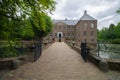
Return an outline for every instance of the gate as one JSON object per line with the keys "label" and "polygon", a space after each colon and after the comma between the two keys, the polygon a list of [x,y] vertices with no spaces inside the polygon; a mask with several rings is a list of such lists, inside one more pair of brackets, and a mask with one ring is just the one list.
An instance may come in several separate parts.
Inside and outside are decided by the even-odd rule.
{"label": "gate", "polygon": [[42,42],[37,42],[33,43],[35,44],[34,57],[34,61],[37,61],[41,55],[42,51]]}

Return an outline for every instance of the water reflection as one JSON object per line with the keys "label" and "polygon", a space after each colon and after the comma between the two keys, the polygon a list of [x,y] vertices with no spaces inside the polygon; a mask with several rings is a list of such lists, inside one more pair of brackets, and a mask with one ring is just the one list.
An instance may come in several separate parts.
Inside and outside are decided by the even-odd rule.
{"label": "water reflection", "polygon": [[[107,59],[111,57],[108,55],[108,53],[101,51],[99,53],[99,57],[103,58],[107,58]],[[98,56],[98,53],[97,54]]]}
{"label": "water reflection", "polygon": [[[99,47],[97,46],[96,53],[98,55],[100,56],[98,57],[105,58],[116,59],[120,59],[120,44],[109,44],[99,43]],[[99,49],[97,48],[101,48]],[[99,52],[97,51],[99,50]]]}

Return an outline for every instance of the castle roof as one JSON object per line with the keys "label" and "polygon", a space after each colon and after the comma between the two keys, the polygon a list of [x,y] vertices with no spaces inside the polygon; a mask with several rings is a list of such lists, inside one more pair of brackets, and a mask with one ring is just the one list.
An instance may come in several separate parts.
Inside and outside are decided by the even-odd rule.
{"label": "castle roof", "polygon": [[53,20],[54,23],[61,22],[62,22],[68,25],[73,25],[77,24],[78,20],[70,20],[64,19],[66,20]]}
{"label": "castle roof", "polygon": [[[53,20],[54,24],[60,22],[64,23],[68,25],[76,25],[77,24],[79,20],[69,20],[66,19],[62,20]],[[86,13],[88,12],[86,11],[85,9],[84,15],[79,19],[82,20],[97,20]]]}
{"label": "castle roof", "polygon": [[79,19],[82,20],[97,20],[95,19],[89,15],[88,16],[86,9],[84,13],[84,15]]}

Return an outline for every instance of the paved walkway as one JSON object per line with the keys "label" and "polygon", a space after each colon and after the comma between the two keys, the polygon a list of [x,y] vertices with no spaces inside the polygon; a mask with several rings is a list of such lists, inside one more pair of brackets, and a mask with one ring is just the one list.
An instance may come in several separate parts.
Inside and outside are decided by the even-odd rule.
{"label": "paved walkway", "polygon": [[32,63],[28,63],[22,66],[18,69],[14,71],[11,71],[8,75],[5,80],[111,80],[106,74],[102,72],[95,66],[91,63],[87,62],[87,63],[84,62],[79,54],[64,43],[62,42],[56,42],[46,50],[43,53],[40,59],[36,62]]}

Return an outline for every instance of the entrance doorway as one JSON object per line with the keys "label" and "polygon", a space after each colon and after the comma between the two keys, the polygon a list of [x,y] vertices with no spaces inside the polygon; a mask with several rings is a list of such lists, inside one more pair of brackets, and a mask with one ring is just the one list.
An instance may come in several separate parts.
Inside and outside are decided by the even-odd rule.
{"label": "entrance doorway", "polygon": [[59,38],[61,38],[61,33],[59,33]]}
{"label": "entrance doorway", "polygon": [[59,33],[59,42],[61,42],[61,33]]}
{"label": "entrance doorway", "polygon": [[59,39],[59,42],[61,42],[61,39]]}
{"label": "entrance doorway", "polygon": [[58,39],[60,43],[62,40],[62,36],[63,36],[62,32],[58,32]]}

